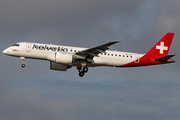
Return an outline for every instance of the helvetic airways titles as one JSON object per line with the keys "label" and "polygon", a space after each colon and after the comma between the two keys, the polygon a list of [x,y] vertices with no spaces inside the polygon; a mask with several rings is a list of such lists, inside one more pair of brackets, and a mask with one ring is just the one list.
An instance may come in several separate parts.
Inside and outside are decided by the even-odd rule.
{"label": "helvetic airways titles", "polygon": [[59,46],[60,47],[51,47],[47,45],[43,46],[41,46],[43,45],[39,46],[35,44],[34,44],[32,49],[34,49],[38,50],[36,49],[41,50],[46,50],[50,51],[48,50],[60,52],[64,52],[68,51],[68,48],[64,48]]}

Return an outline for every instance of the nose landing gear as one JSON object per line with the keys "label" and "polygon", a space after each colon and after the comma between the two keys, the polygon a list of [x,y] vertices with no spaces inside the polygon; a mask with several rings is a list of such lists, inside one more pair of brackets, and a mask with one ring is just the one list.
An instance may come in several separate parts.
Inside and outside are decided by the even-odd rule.
{"label": "nose landing gear", "polygon": [[25,68],[25,64],[22,64],[22,68]]}
{"label": "nose landing gear", "polygon": [[25,57],[20,57],[21,60],[23,60],[23,64],[20,66],[23,68],[25,68]]}

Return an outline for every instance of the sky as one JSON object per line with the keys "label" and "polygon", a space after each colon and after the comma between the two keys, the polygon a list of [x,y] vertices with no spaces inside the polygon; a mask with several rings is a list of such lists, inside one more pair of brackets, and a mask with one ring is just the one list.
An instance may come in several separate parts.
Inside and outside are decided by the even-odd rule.
{"label": "sky", "polygon": [[0,119],[5,120],[60,120],[117,120],[121,119],[126,120],[179,120],[180,116],[180,83],[179,79],[180,63],[179,49],[180,15],[180,0],[90,0],[88,1],[80,0],[0,0],[0,52],[17,42],[36,42],[40,43],[64,45],[90,48],[112,41],[122,41],[110,47],[111,50],[131,52],[145,53],[159,40],[168,32],[175,33],[169,54],[177,54],[173,59],[177,62],[172,64],[153,66],[134,68],[118,68],[104,67],[90,68],[87,74],[82,78],[78,77],[78,72],[76,68],[72,68],[66,72],[54,71],[50,70],[50,66],[48,61],[32,60],[26,59],[26,68],[21,68],[22,61],[18,58],[10,57],[0,53]]}

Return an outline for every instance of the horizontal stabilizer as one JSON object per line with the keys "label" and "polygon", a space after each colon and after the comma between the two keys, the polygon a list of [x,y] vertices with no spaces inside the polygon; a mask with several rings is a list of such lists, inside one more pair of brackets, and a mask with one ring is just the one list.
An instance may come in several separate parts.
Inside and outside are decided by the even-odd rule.
{"label": "horizontal stabilizer", "polygon": [[154,60],[154,61],[158,61],[161,62],[166,61],[173,57],[174,56],[176,55],[168,55]]}

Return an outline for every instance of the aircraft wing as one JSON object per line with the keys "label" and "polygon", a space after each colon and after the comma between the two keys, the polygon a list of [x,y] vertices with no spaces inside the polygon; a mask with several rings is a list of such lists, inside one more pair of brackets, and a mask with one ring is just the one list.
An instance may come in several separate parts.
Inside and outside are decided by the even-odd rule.
{"label": "aircraft wing", "polygon": [[117,41],[113,42],[110,42],[96,47],[92,48],[77,52],[75,54],[76,57],[79,58],[85,59],[90,62],[92,61],[93,57],[96,57],[94,56],[98,57],[98,54],[101,53],[105,53],[105,51],[109,49],[108,47],[116,43],[120,42],[121,41]]}

